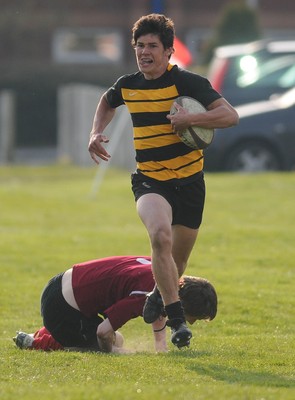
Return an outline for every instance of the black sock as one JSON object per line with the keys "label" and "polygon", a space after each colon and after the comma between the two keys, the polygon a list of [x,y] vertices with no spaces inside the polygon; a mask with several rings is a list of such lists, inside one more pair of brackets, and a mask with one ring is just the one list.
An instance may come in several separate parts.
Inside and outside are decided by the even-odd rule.
{"label": "black sock", "polygon": [[180,319],[182,321],[180,322],[185,322],[185,320],[183,308],[180,301],[178,301],[176,302],[165,306],[165,310],[167,314],[169,320],[178,320],[178,323]]}

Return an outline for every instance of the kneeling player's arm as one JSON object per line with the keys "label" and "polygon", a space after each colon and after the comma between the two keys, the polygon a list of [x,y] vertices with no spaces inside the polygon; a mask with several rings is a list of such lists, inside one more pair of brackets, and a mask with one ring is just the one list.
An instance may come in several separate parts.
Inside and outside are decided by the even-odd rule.
{"label": "kneeling player's arm", "polygon": [[120,348],[122,348],[124,343],[124,338],[122,334],[118,331],[117,331],[113,334],[115,334],[113,347]]}
{"label": "kneeling player's arm", "polygon": [[161,317],[154,322],[153,321],[152,327],[154,335],[154,339],[155,347],[156,352],[166,352],[167,350],[166,335],[166,318]]}
{"label": "kneeling player's arm", "polygon": [[98,324],[97,333],[97,338],[99,346],[102,352],[104,352],[109,353],[113,351],[113,345],[115,337],[115,332],[112,327],[108,318],[107,317],[99,326]]}

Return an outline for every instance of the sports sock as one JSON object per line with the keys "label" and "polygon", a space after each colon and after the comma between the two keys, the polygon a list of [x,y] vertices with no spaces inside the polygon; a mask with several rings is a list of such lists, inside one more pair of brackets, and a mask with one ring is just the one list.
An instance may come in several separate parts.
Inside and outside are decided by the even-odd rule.
{"label": "sports sock", "polygon": [[32,348],[36,350],[42,350],[46,351],[53,350],[62,350],[63,346],[54,339],[48,330],[44,327],[39,330],[39,331],[35,332],[34,337]]}
{"label": "sports sock", "polygon": [[168,318],[169,321],[177,320],[178,324],[180,323],[178,322],[185,322],[184,311],[180,301],[178,301],[176,302],[165,306],[165,310],[167,314]]}

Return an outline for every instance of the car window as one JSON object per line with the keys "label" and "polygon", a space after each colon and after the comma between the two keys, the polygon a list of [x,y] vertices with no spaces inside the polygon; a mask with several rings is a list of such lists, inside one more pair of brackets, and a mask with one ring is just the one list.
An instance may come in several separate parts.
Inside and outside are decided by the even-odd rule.
{"label": "car window", "polygon": [[265,61],[269,59],[270,55],[265,50],[261,50],[251,54],[246,54],[226,60],[228,64],[225,70],[224,79],[222,84],[222,88],[235,88],[240,86],[238,81],[240,77],[250,72],[256,68]]}
{"label": "car window", "polygon": [[291,57],[280,57],[270,61],[257,65],[253,68],[237,77],[236,82],[237,86],[241,88],[245,88],[253,86],[258,87],[270,87],[289,88],[295,85],[295,57]]}
{"label": "car window", "polygon": [[[267,47],[263,47],[251,52],[247,52],[241,44],[240,54],[230,55],[221,47],[217,49],[216,54],[209,67],[208,77],[214,88],[222,93],[226,90],[231,92],[236,89],[250,87],[254,84],[259,86],[264,87],[272,83],[280,87],[285,88],[291,87],[294,83],[295,78],[293,74],[293,69],[289,63],[290,69],[281,65],[281,71],[276,74],[277,69],[267,71],[264,65],[271,61],[286,57],[294,57],[294,45],[292,41],[292,47],[288,46],[282,47],[282,42],[278,43],[272,43]],[[263,68],[262,74],[250,79],[250,75],[255,69],[259,69]],[[295,64],[294,58],[292,63]],[[280,72],[283,76],[279,76]]]}
{"label": "car window", "polygon": [[295,86],[295,64],[289,68],[279,79],[279,80],[281,87],[288,88]]}

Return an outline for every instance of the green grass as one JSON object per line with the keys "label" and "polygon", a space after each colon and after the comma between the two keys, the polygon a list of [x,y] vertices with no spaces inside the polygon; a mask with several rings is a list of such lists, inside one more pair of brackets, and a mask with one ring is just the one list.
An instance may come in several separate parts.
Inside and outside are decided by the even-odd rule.
{"label": "green grass", "polygon": [[69,399],[127,399],[246,400],[293,400],[295,396],[295,313],[294,283],[295,273],[295,173],[246,175],[224,174],[206,174],[207,198],[202,228],[186,273],[207,277],[216,287],[219,298],[219,308],[217,318],[209,323],[199,322],[192,327],[194,337],[190,349],[178,350],[171,347],[168,354],[154,354],[151,328],[139,318],[128,323],[122,330],[129,348],[134,347],[139,353],[132,355],[104,355],[80,353],[22,351],[16,348],[11,339],[17,329],[32,332],[42,325],[39,309],[40,293],[49,278],[79,261],[116,254],[149,254],[149,244],[145,230],[136,213],[130,186],[128,172],[109,170],[99,192],[94,199],[89,196],[96,169],[65,166],[35,167],[0,167],[0,383],[0,396],[2,400]]}

